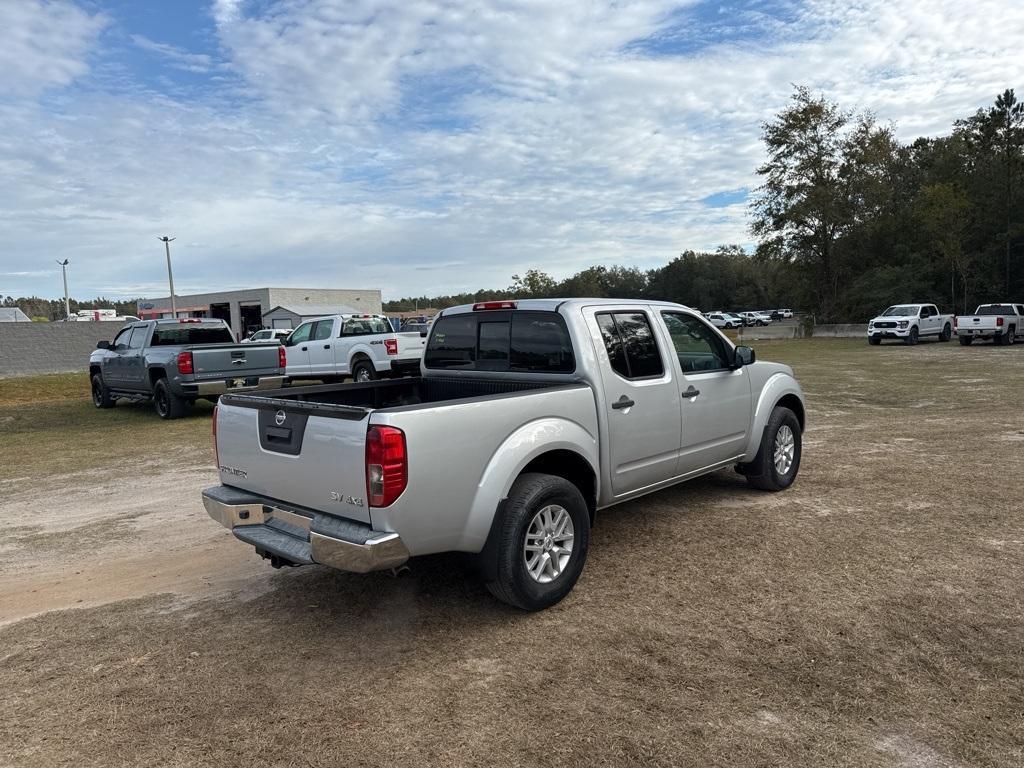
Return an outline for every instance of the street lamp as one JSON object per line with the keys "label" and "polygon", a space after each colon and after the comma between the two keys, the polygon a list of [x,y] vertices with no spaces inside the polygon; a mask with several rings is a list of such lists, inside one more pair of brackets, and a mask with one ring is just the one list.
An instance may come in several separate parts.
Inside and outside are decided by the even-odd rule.
{"label": "street lamp", "polygon": [[65,319],[70,318],[70,312],[69,297],[67,277],[67,266],[70,260],[66,259],[62,261],[56,259],[56,263],[62,266],[65,309]]}
{"label": "street lamp", "polygon": [[169,243],[177,238],[164,236],[162,237],[158,236],[158,240],[161,240],[165,245],[170,294],[172,317],[177,317],[176,302],[174,292],[174,288],[170,254],[169,247]]}

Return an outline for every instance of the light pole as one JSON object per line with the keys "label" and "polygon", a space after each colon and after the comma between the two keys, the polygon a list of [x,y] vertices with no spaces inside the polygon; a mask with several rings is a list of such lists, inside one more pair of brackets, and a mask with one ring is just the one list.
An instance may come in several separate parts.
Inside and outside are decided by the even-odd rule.
{"label": "light pole", "polygon": [[172,270],[170,253],[169,248],[169,243],[177,238],[164,236],[162,237],[158,236],[158,240],[161,240],[165,245],[170,294],[172,317],[177,317]]}
{"label": "light pole", "polygon": [[69,258],[62,261],[56,260],[57,263],[62,266],[65,310],[65,319],[70,318],[70,312],[69,297],[67,277],[67,266],[69,263]]}

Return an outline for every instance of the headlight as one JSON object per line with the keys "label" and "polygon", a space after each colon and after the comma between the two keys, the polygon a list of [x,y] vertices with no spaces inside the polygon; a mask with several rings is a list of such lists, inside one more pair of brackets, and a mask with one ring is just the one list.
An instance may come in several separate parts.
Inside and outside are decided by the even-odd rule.
{"label": "headlight", "polygon": [[909,324],[909,321],[903,320],[905,321],[899,321],[899,326],[902,330],[903,329],[907,328]]}
{"label": "headlight", "polygon": [[869,321],[869,328],[873,327],[874,325],[874,320],[870,320],[872,321]]}

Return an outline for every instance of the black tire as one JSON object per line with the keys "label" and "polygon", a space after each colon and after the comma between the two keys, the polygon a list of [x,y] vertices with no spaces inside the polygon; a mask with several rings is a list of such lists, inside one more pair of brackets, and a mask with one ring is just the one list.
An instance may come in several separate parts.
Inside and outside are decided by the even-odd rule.
{"label": "black tire", "polygon": [[[776,492],[789,487],[794,482],[799,470],[802,452],[802,434],[799,421],[794,413],[788,408],[777,406],[773,411],[764,430],[758,452],[753,461],[745,465],[741,465],[740,469],[751,485],[758,489]],[[788,427],[794,440],[791,462],[786,472],[780,473],[775,463],[775,449],[776,437],[783,427]]]}
{"label": "black tire", "polygon": [[112,397],[109,391],[104,383],[100,374],[94,374],[91,379],[91,389],[93,402],[96,408],[103,409],[107,409],[115,407],[116,403],[116,399]]}
{"label": "black tire", "polygon": [[172,392],[165,378],[159,378],[155,384],[153,398],[154,409],[160,418],[166,420],[171,420],[179,418],[186,414],[187,402]]}
{"label": "black tire", "polygon": [[1006,336],[1005,345],[1013,345],[1015,342],[1016,330],[1014,326],[1010,326],[1007,332]]}
{"label": "black tire", "polygon": [[963,346],[970,346],[973,342],[973,338],[968,336],[958,336],[959,343]]}
{"label": "black tire", "polygon": [[939,340],[943,342],[949,342],[952,336],[952,330],[951,325],[947,323],[944,327],[942,332],[940,333]]}
{"label": "black tire", "polygon": [[869,336],[868,339],[868,343],[871,345],[880,345],[881,341],[881,337]]}
{"label": "black tire", "polygon": [[919,340],[919,332],[917,326],[911,328],[909,333],[907,337],[905,337],[905,345],[916,345]]}
{"label": "black tire", "polygon": [[358,383],[361,382],[375,381],[379,378],[378,374],[371,361],[367,359],[363,358],[358,360],[353,364],[351,373],[353,381]]}
{"label": "black tire", "polygon": [[993,337],[993,341],[994,345],[999,346],[1003,346],[1007,344],[1007,334],[1001,334]]}
{"label": "black tire", "polygon": [[[496,542],[489,556],[495,560],[485,569],[495,575],[486,585],[489,591],[501,601],[528,611],[542,610],[559,602],[572,590],[584,567],[589,545],[590,519],[586,502],[577,487],[562,477],[527,472],[518,478],[499,512],[501,519],[496,521]],[[560,507],[567,512],[573,528],[571,553],[558,574],[548,582],[542,584],[528,570],[525,550],[527,534],[536,517],[548,506]],[[536,555],[551,558],[552,548]],[[551,578],[544,568],[541,578]]]}

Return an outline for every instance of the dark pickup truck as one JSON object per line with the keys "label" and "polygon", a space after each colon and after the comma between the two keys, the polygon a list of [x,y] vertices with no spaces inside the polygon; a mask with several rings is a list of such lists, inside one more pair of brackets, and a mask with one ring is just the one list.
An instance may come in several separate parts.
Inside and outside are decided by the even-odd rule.
{"label": "dark pickup truck", "polygon": [[237,344],[229,327],[221,320],[190,318],[141,321],[125,326],[112,342],[100,341],[90,357],[89,366],[93,402],[97,408],[112,408],[118,398],[137,400],[152,398],[156,412],[162,419],[174,419],[183,416],[188,406],[201,398],[215,402],[221,394],[280,388],[285,381],[286,349],[277,342]]}

